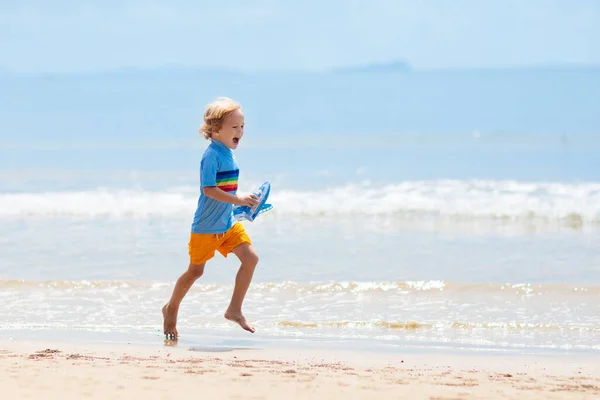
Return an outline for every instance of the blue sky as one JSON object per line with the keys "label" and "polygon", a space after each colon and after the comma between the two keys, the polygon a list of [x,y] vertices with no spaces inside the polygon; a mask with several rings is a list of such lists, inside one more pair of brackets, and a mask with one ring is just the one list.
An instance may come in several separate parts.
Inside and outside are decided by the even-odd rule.
{"label": "blue sky", "polygon": [[230,0],[226,1],[180,0],[163,1],[121,0],[90,1],[86,0],[0,0],[0,68],[21,72],[51,72],[96,71],[126,67],[154,68],[168,66],[207,67],[223,67],[247,71],[312,70],[403,60],[420,69],[442,68],[512,67],[550,65],[600,65],[600,0],[301,0]]}

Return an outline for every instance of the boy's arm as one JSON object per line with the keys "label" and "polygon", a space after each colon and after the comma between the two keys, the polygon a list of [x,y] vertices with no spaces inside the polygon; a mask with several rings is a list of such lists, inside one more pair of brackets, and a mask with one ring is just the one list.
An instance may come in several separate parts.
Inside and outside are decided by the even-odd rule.
{"label": "boy's arm", "polygon": [[208,197],[221,202],[242,206],[248,206],[253,207],[258,204],[258,200],[257,196],[253,194],[239,195],[233,195],[224,191],[217,187],[217,181],[216,183],[218,159],[213,155],[209,155],[202,158],[200,171],[201,177],[201,184],[203,193]]}
{"label": "boy's arm", "polygon": [[203,191],[206,196],[211,198],[215,200],[234,205],[254,207],[258,204],[258,197],[252,193],[244,195],[234,195],[230,194],[215,186],[203,186]]}

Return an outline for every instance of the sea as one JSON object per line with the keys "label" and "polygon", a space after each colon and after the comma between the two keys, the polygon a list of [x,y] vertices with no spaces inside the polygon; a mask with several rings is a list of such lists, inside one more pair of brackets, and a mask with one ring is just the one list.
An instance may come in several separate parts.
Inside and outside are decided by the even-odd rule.
{"label": "sea", "polygon": [[[261,259],[244,304],[244,315],[258,330],[252,335],[222,317],[232,293],[238,260],[216,254],[182,303],[178,320],[179,345],[219,349],[299,346],[393,352],[417,350],[542,354],[600,354],[600,136],[590,134],[465,131],[450,133],[348,133],[262,134],[249,123],[236,155],[240,168],[240,192],[251,191],[267,179],[272,185],[269,201],[275,208],[244,224]],[[170,297],[175,281],[188,265],[187,242],[199,192],[199,162],[207,143],[191,128],[187,137],[171,140],[138,132],[124,139],[73,141],[64,137],[54,140],[50,128],[35,140],[11,140],[7,134],[0,147],[0,338],[164,345],[161,308]]]}

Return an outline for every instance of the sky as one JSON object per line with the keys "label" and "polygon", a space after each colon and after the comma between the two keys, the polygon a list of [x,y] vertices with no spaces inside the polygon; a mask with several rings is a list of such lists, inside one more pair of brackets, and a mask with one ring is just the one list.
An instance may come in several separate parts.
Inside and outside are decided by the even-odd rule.
{"label": "sky", "polygon": [[66,72],[99,71],[121,68],[201,67],[206,68],[224,68],[245,71],[323,70],[404,60],[416,69],[483,68],[571,65],[600,66],[600,0],[301,0],[230,0],[226,1],[182,0],[159,1],[125,0],[22,0],[18,1],[0,0],[0,69],[18,72]]}

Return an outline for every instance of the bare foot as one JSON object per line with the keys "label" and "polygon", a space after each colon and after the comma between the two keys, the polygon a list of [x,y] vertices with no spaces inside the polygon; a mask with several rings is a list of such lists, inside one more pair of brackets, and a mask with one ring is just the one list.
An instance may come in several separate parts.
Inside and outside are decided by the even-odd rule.
{"label": "bare foot", "polygon": [[177,313],[170,312],[168,308],[168,304],[165,304],[162,309],[164,333],[167,339],[172,340],[177,340],[178,334],[176,327],[177,319]]}
{"label": "bare foot", "polygon": [[248,323],[245,318],[241,312],[237,312],[227,311],[224,315],[225,318],[240,325],[243,329],[252,333],[256,332],[255,331],[255,328],[248,324]]}

